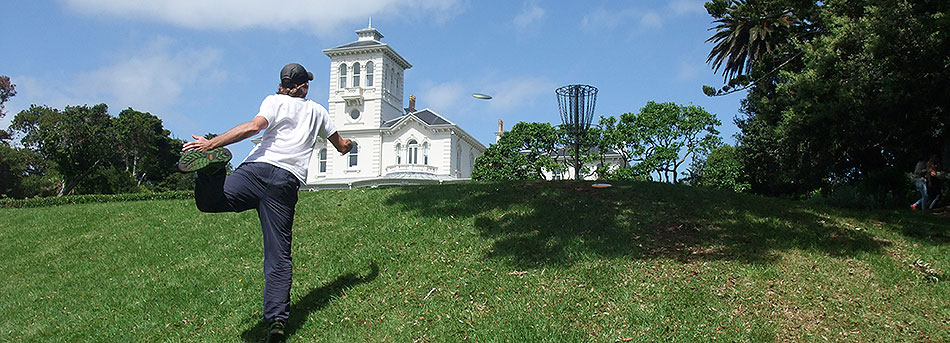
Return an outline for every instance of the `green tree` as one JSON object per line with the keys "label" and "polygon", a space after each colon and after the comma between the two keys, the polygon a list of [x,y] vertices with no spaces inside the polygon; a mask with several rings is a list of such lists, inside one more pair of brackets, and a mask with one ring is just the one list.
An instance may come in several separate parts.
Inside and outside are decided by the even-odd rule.
{"label": "green tree", "polygon": [[636,114],[624,113],[621,117],[620,124],[628,136],[626,140],[627,152],[636,164],[632,167],[636,168],[632,174],[637,175],[636,171],[648,171],[656,174],[659,181],[677,183],[679,167],[696,154],[706,152],[720,143],[719,132],[715,127],[722,124],[714,115],[695,105],[684,106],[673,103],[658,103],[651,101]]}
{"label": "green tree", "polygon": [[519,122],[513,126],[511,130],[502,134],[498,142],[486,149],[485,153],[476,159],[473,174],[473,180],[511,180],[544,179],[544,171],[559,170],[565,168],[556,161],[560,142],[560,135],[559,130],[547,123],[531,123]]}
{"label": "green tree", "polygon": [[[950,57],[948,1],[913,1],[832,0],[811,3],[802,13],[811,13],[808,33],[785,42],[779,50],[801,55],[794,63],[784,64],[778,53],[767,54],[752,67],[751,77],[766,75],[771,70],[779,70],[753,85],[742,105],[743,116],[736,121],[740,129],[738,150],[754,192],[775,194],[803,194],[819,188],[828,189],[835,184],[857,182],[892,168],[911,169],[915,160],[928,153],[950,154],[950,137],[947,133],[950,117],[946,99],[950,98]],[[772,0],[767,3],[782,4],[789,1]]]}
{"label": "green tree", "polygon": [[22,198],[53,195],[58,189],[55,184],[57,178],[54,173],[50,174],[50,166],[40,154],[29,149],[13,147],[4,142],[0,142],[0,197]]}
{"label": "green tree", "polygon": [[[3,118],[6,114],[4,104],[11,98],[16,95],[15,85],[13,84],[8,76],[0,76],[0,118]],[[10,137],[9,133],[3,130],[0,130],[0,141],[9,139]]]}
{"label": "green tree", "polygon": [[143,113],[129,108],[119,113],[114,122],[118,136],[118,149],[122,162],[122,169],[130,175],[135,182],[135,186],[152,186],[157,184],[173,173],[171,168],[180,156],[180,151],[181,144],[170,138],[170,132],[163,127],[161,119],[149,113]]}
{"label": "green tree", "polygon": [[690,183],[694,185],[732,191],[737,193],[748,191],[750,187],[745,177],[742,163],[739,158],[736,148],[730,145],[721,145],[708,152],[708,153],[693,160],[690,172]]}
{"label": "green tree", "polygon": [[5,117],[4,105],[9,99],[16,95],[15,85],[8,76],[0,76],[0,118]]}
{"label": "green tree", "polygon": [[717,0],[706,4],[707,11],[715,17],[716,26],[710,29],[716,32],[705,42],[712,42],[714,46],[707,58],[707,63],[711,62],[714,70],[718,72],[722,66],[724,79],[728,81],[749,71],[754,63],[776,50],[778,46],[786,42],[791,38],[792,28],[801,23],[784,1],[752,0]]}
{"label": "green tree", "polygon": [[25,147],[39,152],[52,163],[63,179],[63,185],[59,195],[67,195],[73,192],[74,188],[95,171],[97,167],[108,166],[118,160],[116,152],[117,136],[105,104],[93,106],[68,106],[62,111],[46,107],[32,106],[27,110],[22,111],[15,116],[10,128],[21,137],[21,142]]}
{"label": "green tree", "polygon": [[604,153],[613,152],[619,154],[622,160],[621,166],[615,170],[604,173],[603,178],[630,180],[649,180],[653,168],[646,165],[640,157],[646,155],[646,147],[642,145],[642,139],[635,122],[635,114],[629,113],[623,113],[619,120],[613,116],[601,117],[597,126],[601,134],[598,143],[598,149]]}

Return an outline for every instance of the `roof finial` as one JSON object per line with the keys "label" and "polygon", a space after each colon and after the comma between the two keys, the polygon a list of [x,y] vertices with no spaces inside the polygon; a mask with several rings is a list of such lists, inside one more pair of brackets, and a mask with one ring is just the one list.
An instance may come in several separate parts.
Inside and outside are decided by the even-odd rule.
{"label": "roof finial", "polygon": [[372,18],[370,15],[369,20],[368,28],[372,28]]}

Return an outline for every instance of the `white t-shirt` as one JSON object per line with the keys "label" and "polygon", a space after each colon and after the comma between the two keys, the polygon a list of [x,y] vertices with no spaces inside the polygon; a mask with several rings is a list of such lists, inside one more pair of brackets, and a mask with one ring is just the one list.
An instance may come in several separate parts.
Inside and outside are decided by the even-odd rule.
{"label": "white t-shirt", "polygon": [[310,100],[293,97],[286,95],[277,94],[268,96],[262,101],[258,115],[267,120],[268,125],[263,134],[261,142],[253,148],[244,162],[264,162],[286,170],[292,173],[303,183],[306,179],[307,169],[310,161],[312,150],[318,138],[325,140],[337,131],[330,118],[328,112],[323,106]]}

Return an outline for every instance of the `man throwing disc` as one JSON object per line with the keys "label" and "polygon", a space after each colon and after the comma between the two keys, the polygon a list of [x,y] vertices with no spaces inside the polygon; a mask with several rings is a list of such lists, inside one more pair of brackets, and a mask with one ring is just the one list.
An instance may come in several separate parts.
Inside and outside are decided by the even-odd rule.
{"label": "man throwing disc", "polygon": [[[181,172],[196,172],[195,199],[197,207],[201,212],[240,212],[255,208],[259,215],[263,235],[265,284],[263,292],[263,318],[268,324],[268,341],[283,341],[284,329],[289,316],[289,300],[292,273],[291,254],[292,227],[299,186],[305,179],[313,147],[318,139],[327,139],[341,155],[349,152],[353,146],[352,140],[341,138],[324,107],[306,98],[313,75],[300,64],[292,63],[282,68],[280,75],[280,83],[277,94],[267,96],[261,103],[259,113],[250,121],[239,125],[220,135],[210,139],[192,135],[195,140],[184,144],[178,167]],[[230,176],[226,175],[225,168],[232,154],[224,146],[252,137],[263,130],[262,140]]]}

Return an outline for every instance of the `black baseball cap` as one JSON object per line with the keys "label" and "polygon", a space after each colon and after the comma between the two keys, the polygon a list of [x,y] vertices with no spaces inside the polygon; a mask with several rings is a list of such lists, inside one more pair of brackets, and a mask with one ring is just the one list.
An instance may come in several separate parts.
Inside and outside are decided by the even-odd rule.
{"label": "black baseball cap", "polygon": [[282,85],[286,87],[291,87],[302,84],[308,81],[312,81],[314,77],[312,73],[307,71],[303,66],[297,63],[291,63],[286,65],[282,68],[280,76]]}

